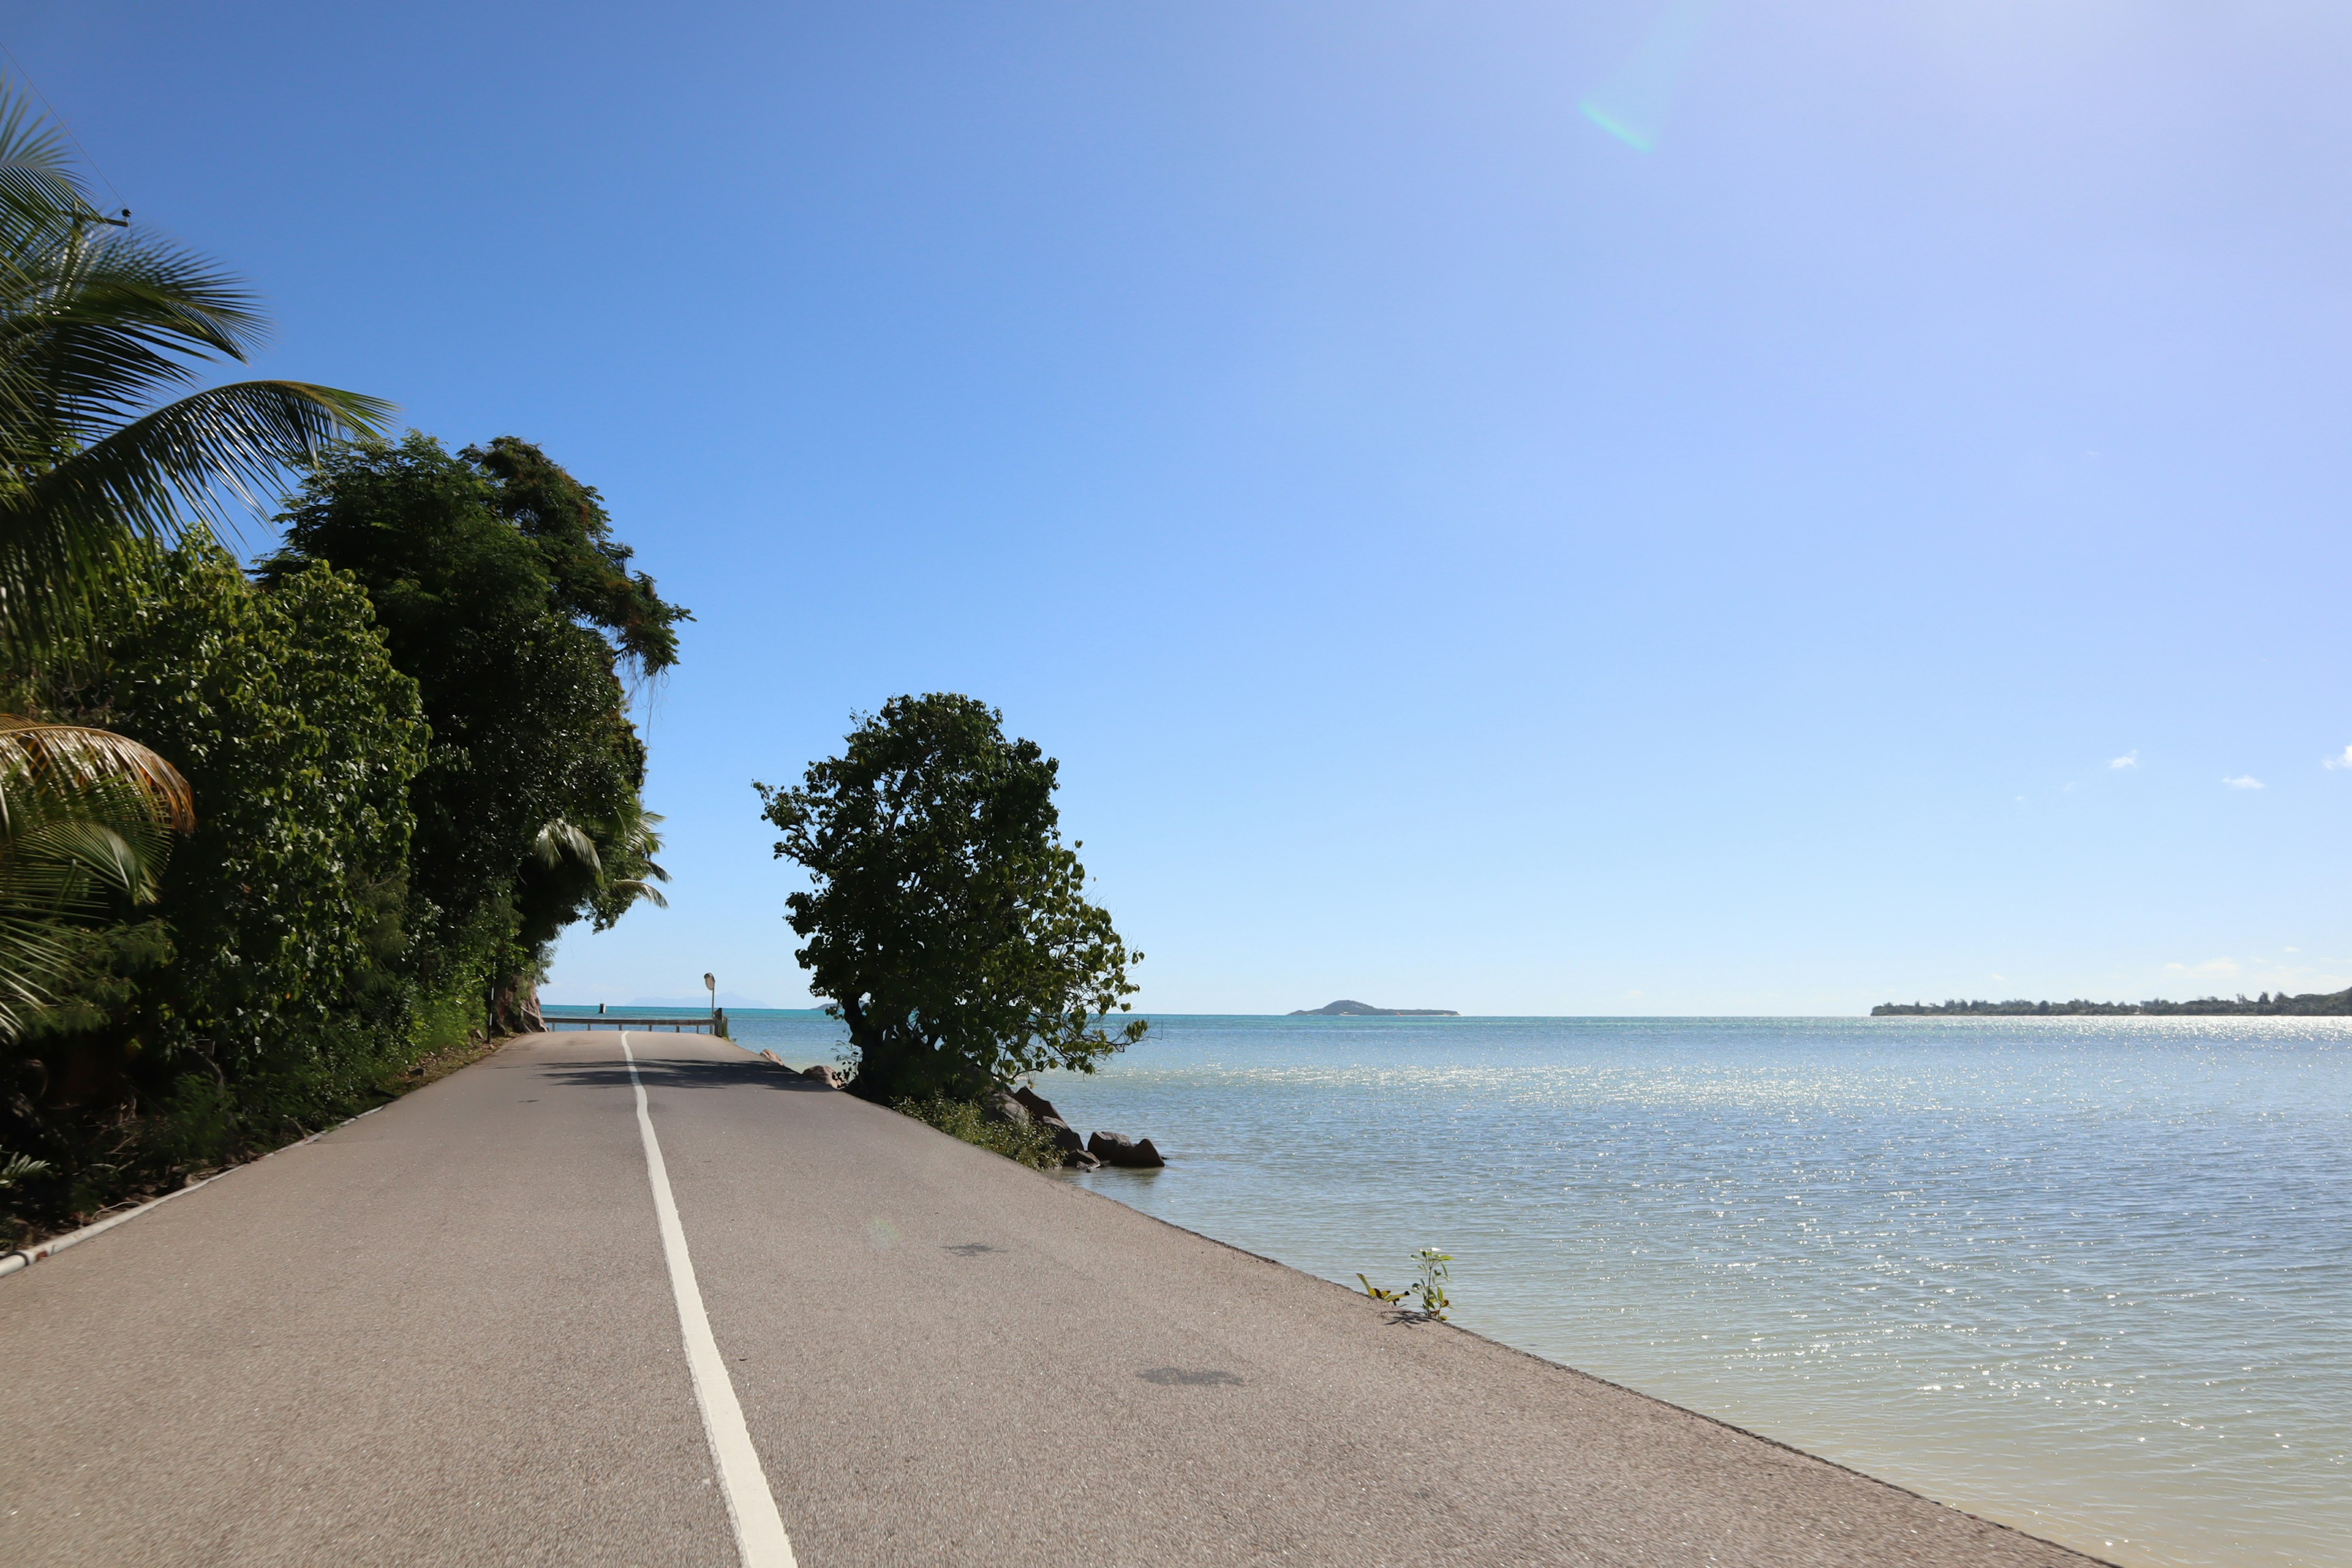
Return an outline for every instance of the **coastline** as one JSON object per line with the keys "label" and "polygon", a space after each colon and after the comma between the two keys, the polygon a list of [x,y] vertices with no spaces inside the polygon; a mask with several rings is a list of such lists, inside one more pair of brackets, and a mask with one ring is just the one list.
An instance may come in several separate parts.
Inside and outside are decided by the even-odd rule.
{"label": "coastline", "polygon": [[[2311,1266],[2352,1204],[2336,1180],[2352,1085],[2352,1031],[2333,1018],[1838,1019],[1368,1021],[1361,1026],[1175,1017],[1104,1075],[1042,1086],[1074,1121],[1151,1131],[1172,1163],[1156,1176],[1093,1173],[1085,1185],[1352,1288],[1358,1270],[1390,1285],[1416,1247],[1453,1253],[1457,1318],[1473,1329],[2039,1534],[2127,1563],[2334,1563],[2352,1538],[2335,1458],[2352,1438],[2352,1381],[2329,1356],[2328,1301],[2341,1268]],[[2253,1163],[2267,1172],[2260,1185],[2218,1194],[2210,1173]]]}

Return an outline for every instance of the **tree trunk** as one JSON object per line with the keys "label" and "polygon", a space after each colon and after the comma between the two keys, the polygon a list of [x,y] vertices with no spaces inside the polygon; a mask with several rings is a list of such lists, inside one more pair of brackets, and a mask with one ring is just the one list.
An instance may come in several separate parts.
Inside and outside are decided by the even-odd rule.
{"label": "tree trunk", "polygon": [[516,973],[502,977],[491,992],[488,1026],[493,1036],[545,1031],[546,1026],[539,1005],[536,986],[525,973]]}

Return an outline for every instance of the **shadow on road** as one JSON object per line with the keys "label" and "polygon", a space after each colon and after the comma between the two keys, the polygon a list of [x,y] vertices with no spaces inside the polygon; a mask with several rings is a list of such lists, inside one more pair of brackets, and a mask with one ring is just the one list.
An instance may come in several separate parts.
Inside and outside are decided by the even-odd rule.
{"label": "shadow on road", "polygon": [[[751,1057],[737,1062],[687,1058],[668,1059],[641,1056],[636,1060],[637,1072],[647,1089],[758,1089],[793,1092],[839,1092]],[[539,1069],[566,1086],[627,1088],[632,1081],[627,1062],[616,1060],[555,1061],[542,1064]]]}

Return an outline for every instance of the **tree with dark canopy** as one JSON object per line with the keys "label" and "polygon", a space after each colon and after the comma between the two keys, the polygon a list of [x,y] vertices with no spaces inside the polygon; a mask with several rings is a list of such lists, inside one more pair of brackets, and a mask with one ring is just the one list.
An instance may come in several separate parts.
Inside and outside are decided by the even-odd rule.
{"label": "tree with dark canopy", "polygon": [[614,539],[600,498],[528,443],[509,437],[455,454],[415,432],[401,442],[357,441],[326,454],[284,514],[285,548],[261,568],[272,583],[317,563],[353,574],[368,592],[395,665],[417,680],[432,735],[427,765],[411,791],[416,826],[411,860],[412,926],[437,973],[421,977],[436,994],[481,990],[499,1027],[518,1024],[555,937],[572,921],[590,917],[604,930],[640,898],[658,901],[656,817],[643,808],[644,746],[628,717],[624,670],[656,677],[677,663],[677,623],[690,616],[660,597],[650,576],[627,571],[631,552]]}
{"label": "tree with dark canopy", "polygon": [[1084,898],[1085,868],[1061,839],[1054,800],[1059,765],[1031,741],[1005,738],[1001,713],[965,695],[897,697],[849,735],[845,755],[814,763],[797,789],[758,784],[765,819],[783,832],[774,853],[805,867],[814,887],[788,897],[789,924],[807,943],[794,955],[848,1027],[857,1056],[851,1090],[881,1103],[940,1095],[971,1100],[1023,1074],[1057,1066],[1087,1072],[1146,1033],[1139,1018],[1113,1032],[1101,1026],[1110,1013],[1129,1011],[1130,954],[1105,910]]}

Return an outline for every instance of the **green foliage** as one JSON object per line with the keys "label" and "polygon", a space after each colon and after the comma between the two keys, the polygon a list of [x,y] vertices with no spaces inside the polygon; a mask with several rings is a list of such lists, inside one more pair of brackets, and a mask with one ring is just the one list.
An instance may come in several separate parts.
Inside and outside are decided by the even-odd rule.
{"label": "green foliage", "polygon": [[807,943],[794,955],[848,1026],[858,1058],[852,1091],[876,1100],[974,1096],[986,1086],[1055,1066],[1087,1071],[1144,1034],[1142,1019],[1110,1033],[1099,1021],[1129,1006],[1130,955],[1106,911],[1084,899],[1085,870],[1060,837],[1054,795],[1058,765],[1030,741],[1005,739],[1000,713],[967,696],[897,697],[850,734],[845,755],[814,763],[798,789],[758,785],[765,818],[783,832],[774,852],[806,868],[814,888],[788,898],[790,925]]}
{"label": "green foliage", "polygon": [[4,1061],[13,1096],[0,1120],[0,1144],[37,1149],[58,1168],[45,1201],[83,1205],[139,1178],[281,1137],[358,1105],[409,1051],[410,1016],[402,974],[409,786],[424,763],[425,735],[415,683],[392,667],[364,594],[348,579],[315,566],[257,588],[218,545],[200,535],[147,562],[106,609],[110,635],[75,668],[52,673],[40,693],[50,710],[102,724],[180,759],[199,805],[199,822],[166,870],[150,918],[82,933],[74,983]]}
{"label": "green foliage", "polygon": [[1048,1132],[1034,1124],[1016,1123],[989,1116],[982,1104],[940,1094],[921,1099],[901,1099],[891,1108],[968,1142],[985,1148],[1034,1169],[1058,1169],[1063,1163],[1062,1153]]}
{"label": "green foliage", "polygon": [[1412,1256],[1420,1276],[1412,1289],[1418,1299],[1419,1310],[1431,1318],[1444,1321],[1450,1303],[1444,1286],[1449,1277],[1449,1266],[1453,1258],[1433,1247],[1423,1247]]}
{"label": "green foliage", "polygon": [[195,1050],[234,1075],[320,1061],[333,1054],[322,1037],[363,1018],[404,1032],[393,966],[406,944],[401,921],[412,820],[407,791],[424,763],[425,735],[415,683],[392,666],[365,595],[350,579],[313,566],[257,590],[218,546],[199,540],[164,560],[158,592],[142,603],[112,645],[100,695],[115,726],[180,759],[202,805],[201,823],[168,874],[163,910],[177,952],[167,987],[166,1048]]}
{"label": "green foliage", "polygon": [[1408,1259],[1415,1266],[1419,1278],[1415,1283],[1400,1291],[1373,1285],[1363,1273],[1357,1274],[1368,1297],[1376,1301],[1405,1306],[1429,1319],[1444,1322],[1451,1303],[1445,1287],[1450,1277],[1449,1267],[1454,1258],[1433,1247],[1421,1248]]}
{"label": "green foliage", "polygon": [[513,437],[499,437],[485,447],[468,447],[460,455],[494,480],[494,510],[537,546],[542,567],[553,586],[553,601],[563,613],[608,632],[625,658],[645,673],[657,675],[677,662],[676,622],[693,618],[689,613],[659,598],[652,577],[626,570],[634,551],[615,539],[597,490],[580,483],[533,446]]}
{"label": "green foliage", "polygon": [[688,613],[660,599],[650,578],[625,572],[630,551],[614,541],[598,497],[528,444],[508,437],[457,454],[415,432],[399,443],[360,441],[322,456],[284,514],[286,547],[262,568],[274,583],[323,563],[356,576],[373,600],[395,664],[416,679],[433,736],[427,763],[411,793],[418,825],[411,862],[413,923],[427,940],[420,984],[446,1003],[478,980],[504,1013],[535,980],[550,946],[566,924],[587,918],[604,929],[641,898],[658,901],[657,818],[643,808],[644,749],[627,715],[622,665],[656,674],[676,662],[676,626]]}
{"label": "green foliage", "polygon": [[47,1162],[21,1154],[16,1154],[0,1161],[0,1193],[15,1187],[26,1181],[49,1174],[52,1169]]}
{"label": "green foliage", "polygon": [[245,286],[200,257],[97,212],[65,155],[64,139],[30,114],[23,96],[0,85],[0,656],[21,669],[88,632],[96,597],[117,573],[120,549],[132,540],[175,539],[189,522],[220,519],[215,499],[225,493],[252,504],[281,470],[346,430],[372,431],[390,409],[377,400],[307,384],[266,380],[205,388],[157,407],[153,399],[195,382],[210,361],[244,361],[267,335],[267,324]]}

